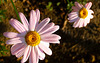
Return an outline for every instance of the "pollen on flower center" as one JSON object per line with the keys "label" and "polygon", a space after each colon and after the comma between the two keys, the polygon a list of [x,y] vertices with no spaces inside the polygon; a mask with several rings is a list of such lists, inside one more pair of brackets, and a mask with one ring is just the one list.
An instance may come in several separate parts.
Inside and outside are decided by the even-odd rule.
{"label": "pollen on flower center", "polygon": [[86,8],[84,8],[84,7],[80,9],[79,12],[79,17],[84,19],[88,16],[88,12]]}
{"label": "pollen on flower center", "polygon": [[40,42],[40,35],[35,31],[31,31],[27,33],[25,37],[25,40],[27,44],[31,46],[35,46],[39,44]]}

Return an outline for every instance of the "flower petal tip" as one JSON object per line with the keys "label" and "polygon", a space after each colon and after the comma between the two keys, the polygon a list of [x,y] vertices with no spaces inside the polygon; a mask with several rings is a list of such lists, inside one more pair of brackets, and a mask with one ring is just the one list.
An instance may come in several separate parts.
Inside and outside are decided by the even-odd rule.
{"label": "flower petal tip", "polygon": [[58,25],[56,25],[59,31],[60,27],[59,25]]}
{"label": "flower petal tip", "polygon": [[75,4],[80,4],[77,2],[75,2]]}
{"label": "flower petal tip", "polygon": [[14,20],[12,17],[9,21],[10,25]]}
{"label": "flower petal tip", "polygon": [[92,5],[92,2],[90,2],[88,3]]}
{"label": "flower petal tip", "polygon": [[14,20],[15,19],[11,18],[10,21]]}
{"label": "flower petal tip", "polygon": [[5,32],[3,34],[5,37],[7,33]]}
{"label": "flower petal tip", "polygon": [[60,35],[59,37],[59,41],[61,39]]}
{"label": "flower petal tip", "polygon": [[6,41],[6,45],[7,43],[9,45],[8,41]]}
{"label": "flower petal tip", "polygon": [[37,9],[35,10],[40,12],[39,9]]}
{"label": "flower petal tip", "polygon": [[50,57],[52,54],[52,50],[50,54],[49,52]]}
{"label": "flower petal tip", "polygon": [[30,13],[35,13],[34,9],[33,11],[32,9]]}
{"label": "flower petal tip", "polygon": [[22,14],[20,11],[19,14]]}
{"label": "flower petal tip", "polygon": [[56,43],[59,44],[60,44],[60,42]]}
{"label": "flower petal tip", "polygon": [[47,18],[47,21],[50,21],[50,18]]}

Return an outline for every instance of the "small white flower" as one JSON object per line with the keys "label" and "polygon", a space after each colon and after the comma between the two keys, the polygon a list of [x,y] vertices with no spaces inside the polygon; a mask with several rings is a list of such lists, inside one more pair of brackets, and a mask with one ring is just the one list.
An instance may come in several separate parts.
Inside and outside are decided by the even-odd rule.
{"label": "small white flower", "polygon": [[42,60],[46,57],[45,56],[44,52],[49,55],[52,55],[52,52],[50,48],[49,47],[50,44],[48,43],[60,43],[59,39],[60,39],[62,38],[58,35],[54,34],[51,34],[55,32],[59,29],[59,26],[54,24],[55,23],[49,23],[50,19],[48,18],[46,18],[39,23],[40,17],[40,11],[37,9],[36,11],[32,10],[30,13],[30,19],[29,24],[26,18],[23,13],[19,13],[20,19],[21,17],[22,25],[18,20],[14,19],[12,19],[11,18],[10,23],[19,33],[11,32],[6,32],[3,34],[6,38],[7,37],[12,39],[6,41],[6,44],[13,44],[12,48],[11,46],[11,51],[12,55],[14,55],[18,58],[22,56],[23,56],[23,60],[22,58],[21,63],[23,63],[27,61],[29,57],[29,63],[38,63],[40,58],[40,60]]}
{"label": "small white flower", "polygon": [[71,22],[74,22],[73,27],[77,28],[76,27],[82,28],[80,27],[84,27],[91,21],[89,20],[93,18],[92,12],[93,13],[95,13],[91,10],[90,9],[91,5],[92,7],[92,3],[90,2],[88,3],[84,6],[80,4],[77,2],[75,2],[75,6],[72,7],[73,11],[69,14],[68,13],[69,18],[67,19]]}

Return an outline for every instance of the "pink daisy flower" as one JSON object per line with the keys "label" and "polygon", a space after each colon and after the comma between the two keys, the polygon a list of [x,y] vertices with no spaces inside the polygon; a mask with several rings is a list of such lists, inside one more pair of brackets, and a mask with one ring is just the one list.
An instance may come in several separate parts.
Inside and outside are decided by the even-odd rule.
{"label": "pink daisy flower", "polygon": [[40,58],[40,60],[43,60],[45,57],[45,53],[49,55],[52,55],[52,52],[50,48],[49,47],[50,44],[48,43],[60,43],[60,41],[58,41],[62,38],[58,35],[54,34],[51,34],[55,32],[59,29],[59,26],[54,24],[55,23],[48,23],[50,22],[50,18],[46,18],[39,23],[40,17],[40,11],[37,9],[35,12],[33,9],[30,13],[30,19],[29,24],[26,18],[23,13],[19,13],[19,15],[21,19],[22,23],[21,24],[18,20],[14,19],[11,19],[9,23],[20,33],[10,32],[4,32],[3,36],[4,35],[5,37],[12,38],[8,40],[7,39],[6,44],[13,44],[12,48],[11,46],[11,51],[12,55],[14,55],[18,58],[22,56],[23,56],[22,61],[21,59],[21,63],[23,63],[27,61],[29,57],[29,63],[38,63]]}
{"label": "pink daisy flower", "polygon": [[92,3],[90,2],[88,3],[84,6],[80,4],[77,2],[75,2],[75,6],[72,7],[73,11],[69,14],[68,13],[69,18],[67,19],[71,22],[74,22],[73,27],[77,28],[76,27],[82,28],[80,27],[84,27],[91,21],[89,20],[93,18],[92,12],[93,13],[95,13],[91,10],[90,9],[92,5]]}

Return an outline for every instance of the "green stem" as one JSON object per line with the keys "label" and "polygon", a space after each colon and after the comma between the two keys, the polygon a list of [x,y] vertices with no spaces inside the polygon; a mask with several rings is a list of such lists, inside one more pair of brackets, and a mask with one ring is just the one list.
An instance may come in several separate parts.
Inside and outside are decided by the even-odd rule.
{"label": "green stem", "polygon": [[11,2],[13,6],[17,16],[19,21],[21,22],[18,12],[12,0],[11,1]]}
{"label": "green stem", "polygon": [[0,6],[1,4],[1,0],[0,1]]}
{"label": "green stem", "polygon": [[67,0],[67,1],[69,5],[69,0]]}

